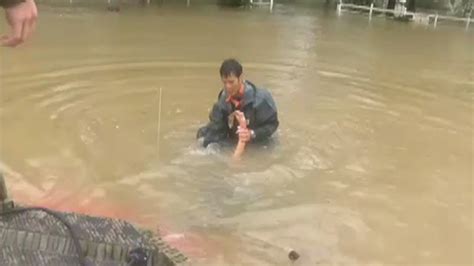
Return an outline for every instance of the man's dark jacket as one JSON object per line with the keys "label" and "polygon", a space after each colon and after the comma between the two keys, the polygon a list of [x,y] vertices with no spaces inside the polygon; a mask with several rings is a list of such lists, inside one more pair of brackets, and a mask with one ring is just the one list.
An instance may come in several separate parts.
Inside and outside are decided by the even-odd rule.
{"label": "man's dark jacket", "polygon": [[[279,125],[277,110],[276,105],[269,91],[265,89],[258,88],[251,82],[245,80],[245,86],[243,100],[239,110],[243,112],[248,123],[248,128],[255,131],[255,138],[251,141],[258,142],[269,139],[277,129]],[[231,139],[236,137],[235,132],[235,127],[229,127],[228,116],[233,113],[236,109],[233,104],[227,101],[228,97],[226,90],[223,90],[219,93],[218,100],[214,105],[209,116],[209,123],[205,126],[199,129],[197,136],[199,138],[204,138],[203,144],[205,147],[211,143],[221,142],[227,139]]]}

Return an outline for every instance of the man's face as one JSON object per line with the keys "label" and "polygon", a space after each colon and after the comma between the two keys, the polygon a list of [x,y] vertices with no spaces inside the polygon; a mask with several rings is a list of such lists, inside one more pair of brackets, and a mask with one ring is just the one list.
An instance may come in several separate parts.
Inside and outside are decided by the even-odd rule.
{"label": "man's face", "polygon": [[242,77],[237,77],[233,74],[230,75],[226,77],[221,77],[223,83],[226,91],[228,95],[232,96],[236,96],[238,95],[242,85]]}

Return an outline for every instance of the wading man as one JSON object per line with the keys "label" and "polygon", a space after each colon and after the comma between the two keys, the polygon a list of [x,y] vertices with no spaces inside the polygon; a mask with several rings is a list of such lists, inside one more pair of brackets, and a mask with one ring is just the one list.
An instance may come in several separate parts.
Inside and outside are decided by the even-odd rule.
{"label": "wading man", "polygon": [[268,140],[278,128],[279,123],[276,105],[269,91],[261,88],[257,88],[254,84],[248,81],[243,78],[243,68],[241,64],[234,59],[227,59],[222,64],[220,70],[220,74],[224,87],[219,94],[217,102],[214,105],[209,116],[209,123],[198,130],[197,137],[203,139],[203,144],[205,147],[211,143],[220,143],[229,140],[233,140],[243,144],[260,142]]}

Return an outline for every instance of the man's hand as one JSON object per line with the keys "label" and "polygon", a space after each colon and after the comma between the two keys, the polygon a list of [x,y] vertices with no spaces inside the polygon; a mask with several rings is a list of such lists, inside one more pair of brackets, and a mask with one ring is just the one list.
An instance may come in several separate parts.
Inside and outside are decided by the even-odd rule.
{"label": "man's hand", "polygon": [[251,140],[251,133],[249,129],[245,128],[246,129],[239,128],[237,131],[237,132],[239,135],[239,141],[248,142]]}
{"label": "man's hand", "polygon": [[34,0],[27,0],[24,2],[16,5],[5,9],[6,19],[12,30],[9,35],[4,35],[0,37],[0,44],[3,46],[7,46],[14,47],[22,43],[29,38],[33,31],[35,30],[36,22],[38,15],[37,8]]}

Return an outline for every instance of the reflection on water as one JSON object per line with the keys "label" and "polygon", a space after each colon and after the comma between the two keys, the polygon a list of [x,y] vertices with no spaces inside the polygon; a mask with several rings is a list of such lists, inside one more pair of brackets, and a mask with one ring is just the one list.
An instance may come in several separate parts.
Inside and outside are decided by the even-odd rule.
{"label": "reflection on water", "polygon": [[[154,228],[158,225],[168,241],[188,253],[197,263],[205,265],[287,265],[287,248],[296,249],[301,255],[299,265],[340,264],[472,264],[472,133],[473,35],[456,28],[431,29],[375,19],[370,24],[364,17],[348,15],[337,17],[330,12],[281,5],[272,15],[260,10],[223,10],[210,6],[197,6],[189,9],[169,7],[143,9],[125,8],[118,14],[84,8],[54,8],[43,6],[40,27],[34,41],[21,49],[2,50],[1,97],[1,168],[6,174],[10,190],[17,200],[62,209],[123,218]],[[209,110],[219,91],[218,69],[221,59],[235,55],[243,62],[247,78],[271,90],[278,104],[281,124],[278,134],[278,145],[249,149],[240,164],[231,163],[229,148],[201,149],[195,141],[195,131],[206,121]],[[163,90],[160,146],[157,142],[159,87]]]}

